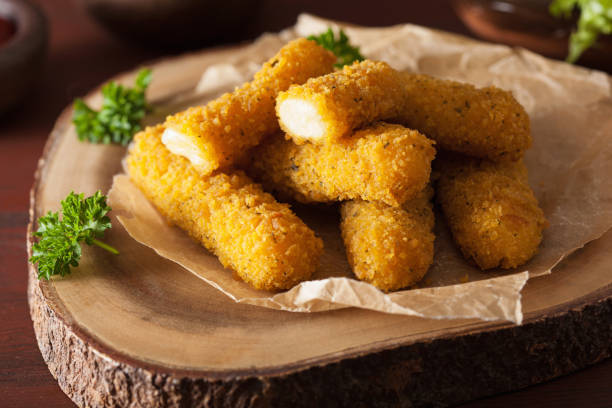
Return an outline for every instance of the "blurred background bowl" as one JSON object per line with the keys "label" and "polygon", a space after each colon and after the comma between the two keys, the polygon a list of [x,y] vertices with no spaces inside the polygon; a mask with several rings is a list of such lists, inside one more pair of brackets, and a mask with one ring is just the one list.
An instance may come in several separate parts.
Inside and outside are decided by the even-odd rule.
{"label": "blurred background bowl", "polygon": [[3,22],[2,35],[3,39],[0,43],[0,113],[3,113],[23,100],[41,75],[44,62],[48,38],[47,24],[45,16],[38,8],[27,2],[20,0],[0,0],[0,18]]}
{"label": "blurred background bowl", "polygon": [[[516,46],[520,46],[553,58],[563,59],[567,56],[569,37],[575,25],[579,13],[575,13],[572,19],[558,19],[549,14],[548,7],[552,0],[453,0],[453,5],[457,14],[467,27],[475,34],[487,40]],[[601,69],[609,70],[612,65],[612,36],[600,36],[595,45],[584,53],[578,61],[579,64]]]}
{"label": "blurred background bowl", "polygon": [[122,38],[134,41],[152,48],[188,49],[211,44],[225,43],[242,39],[251,16],[259,7],[260,0],[80,0],[90,15],[109,30]]}

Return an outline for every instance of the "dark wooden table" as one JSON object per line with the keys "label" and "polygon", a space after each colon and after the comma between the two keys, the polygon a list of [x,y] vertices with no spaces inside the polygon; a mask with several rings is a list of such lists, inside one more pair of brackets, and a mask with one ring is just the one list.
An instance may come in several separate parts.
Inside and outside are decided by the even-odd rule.
{"label": "dark wooden table", "polygon": [[[0,118],[0,407],[71,407],[72,403],[59,388],[47,369],[37,347],[26,301],[26,253],[25,246],[29,201],[29,192],[38,158],[56,117],[77,96],[82,95],[116,73],[135,67],[140,63],[168,53],[129,45],[115,38],[93,22],[80,8],[78,3],[67,0],[38,0],[50,22],[50,46],[47,62],[38,87],[25,104]],[[327,17],[372,26],[410,22],[469,35],[446,1],[408,2],[381,0],[374,2],[348,2],[295,0],[264,0],[259,12],[253,16],[247,35],[253,37],[264,31],[274,31],[293,24],[298,12],[305,11]],[[542,407],[612,407],[612,359],[583,371],[523,390],[465,404],[464,408],[533,406]]]}

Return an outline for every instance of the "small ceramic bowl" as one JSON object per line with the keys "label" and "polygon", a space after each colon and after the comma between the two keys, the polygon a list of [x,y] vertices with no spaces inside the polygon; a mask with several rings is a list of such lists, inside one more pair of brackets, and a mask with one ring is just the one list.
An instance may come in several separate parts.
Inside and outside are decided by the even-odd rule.
{"label": "small ceramic bowl", "polygon": [[[40,77],[46,52],[48,34],[46,18],[38,8],[27,2],[20,0],[0,0],[0,17],[4,22],[4,38],[0,45],[0,114],[4,112],[24,99],[33,85]],[[8,35],[6,28],[9,21]]]}
{"label": "small ceramic bowl", "polygon": [[[467,27],[478,36],[491,41],[520,46],[550,57],[561,59],[565,59],[568,52],[568,43],[570,35],[575,26],[577,14],[568,20],[556,18],[550,15],[548,8],[552,0],[453,0],[454,7],[458,15]],[[595,46],[587,50],[576,63],[612,72],[612,36],[600,35]]]}
{"label": "small ceramic bowl", "polygon": [[150,48],[159,48],[188,49],[218,43],[240,40],[244,34],[250,20],[259,7],[260,0],[80,0],[90,15],[112,32],[125,39],[135,41]]}

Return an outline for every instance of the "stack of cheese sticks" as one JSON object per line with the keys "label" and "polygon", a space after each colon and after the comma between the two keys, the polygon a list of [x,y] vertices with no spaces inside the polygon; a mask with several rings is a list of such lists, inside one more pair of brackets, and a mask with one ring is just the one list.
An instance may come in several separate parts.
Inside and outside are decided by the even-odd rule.
{"label": "stack of cheese sticks", "polygon": [[[434,258],[434,217],[432,198],[435,193],[455,239],[465,257],[484,269],[498,267],[513,268],[529,260],[537,251],[546,221],[528,184],[521,158],[531,142],[528,115],[510,93],[494,88],[477,89],[472,86],[394,70],[386,63],[366,60],[334,71],[335,56],[310,40],[300,39],[288,43],[247,84],[201,107],[192,108],[167,118],[165,123],[138,133],[130,149],[127,164],[130,177],[168,220],[183,229],[218,256],[223,265],[234,270],[241,279],[258,289],[283,290],[310,278],[317,267],[324,243],[285,205],[274,198],[310,203],[341,202],[341,230],[348,259],[356,277],[388,292],[413,285],[424,277]],[[437,186],[431,180],[435,147],[455,153],[439,153],[435,163]]]}

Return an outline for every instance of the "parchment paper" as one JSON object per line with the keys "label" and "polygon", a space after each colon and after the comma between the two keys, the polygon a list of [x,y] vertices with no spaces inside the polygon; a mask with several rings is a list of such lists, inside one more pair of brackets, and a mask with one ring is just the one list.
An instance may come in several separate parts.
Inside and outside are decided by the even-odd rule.
{"label": "parchment paper", "polygon": [[[434,265],[417,288],[385,294],[368,284],[352,279],[339,231],[339,218],[336,207],[325,209],[294,206],[296,213],[324,239],[325,250],[320,267],[311,281],[304,282],[285,292],[275,293],[256,290],[234,279],[231,271],[223,268],[216,258],[178,229],[170,227],[125,174],[115,177],[109,200],[118,219],[134,239],[152,248],[162,256],[178,263],[221,291],[237,302],[296,312],[316,312],[352,306],[385,312],[435,318],[477,318],[485,320],[508,320],[520,324],[522,320],[520,291],[528,279],[546,274],[566,256],[604,234],[612,225],[612,103],[610,78],[605,74],[549,60],[525,50],[489,44],[413,25],[403,25],[385,28],[369,28],[342,26],[366,57],[387,62],[398,69],[424,73],[483,86],[492,84],[512,91],[531,116],[534,144],[525,157],[530,174],[530,182],[550,224],[537,256],[518,270],[482,272],[466,263],[453,243],[441,216],[437,216]],[[298,36],[305,36],[341,25],[308,15],[301,15],[296,26],[277,34],[267,34],[233,58],[208,68],[203,74],[190,103],[202,103],[251,78],[253,73],[287,41]]]}

